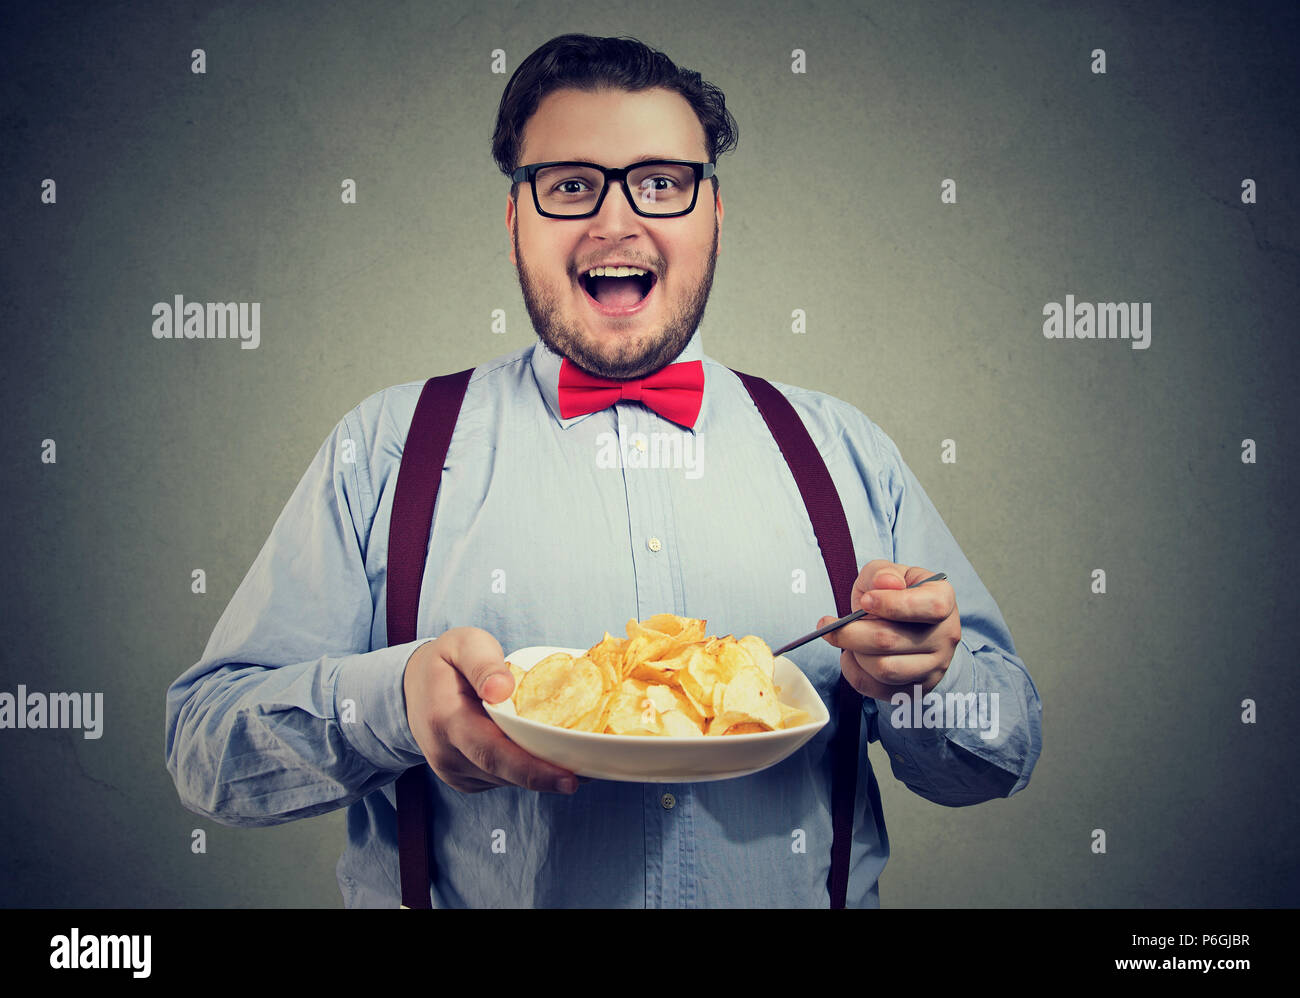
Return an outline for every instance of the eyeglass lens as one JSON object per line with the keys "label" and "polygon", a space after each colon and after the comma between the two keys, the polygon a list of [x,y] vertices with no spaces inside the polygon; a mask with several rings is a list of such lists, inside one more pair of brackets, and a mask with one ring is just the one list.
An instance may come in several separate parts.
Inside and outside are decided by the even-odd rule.
{"label": "eyeglass lens", "polygon": [[[641,166],[628,171],[627,182],[637,208],[646,213],[671,213],[687,210],[695,196],[697,183],[695,170],[688,166],[659,163]],[[580,215],[593,211],[605,182],[601,171],[581,166],[552,166],[536,171],[535,188],[540,207],[549,213],[563,215]]]}

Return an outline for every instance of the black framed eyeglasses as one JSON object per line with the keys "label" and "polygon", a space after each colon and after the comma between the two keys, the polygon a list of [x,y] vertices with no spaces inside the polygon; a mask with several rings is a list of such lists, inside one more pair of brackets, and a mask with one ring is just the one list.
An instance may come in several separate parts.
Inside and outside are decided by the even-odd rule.
{"label": "black framed eyeglasses", "polygon": [[700,181],[715,176],[715,164],[673,160],[658,160],[636,163],[624,168],[608,168],[592,163],[570,161],[541,163],[521,166],[510,176],[514,183],[530,183],[537,212],[544,217],[570,219],[591,217],[599,212],[612,181],[621,185],[633,210],[640,216],[662,218],[689,214],[695,208]]}

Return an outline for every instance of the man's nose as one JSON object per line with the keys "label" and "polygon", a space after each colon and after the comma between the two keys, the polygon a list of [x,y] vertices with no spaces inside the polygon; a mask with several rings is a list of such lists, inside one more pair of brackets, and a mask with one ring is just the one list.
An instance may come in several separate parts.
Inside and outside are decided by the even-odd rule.
{"label": "man's nose", "polygon": [[592,237],[619,240],[644,231],[643,218],[634,211],[629,203],[625,188],[621,182],[611,182],[609,186],[599,212],[589,220],[589,233]]}

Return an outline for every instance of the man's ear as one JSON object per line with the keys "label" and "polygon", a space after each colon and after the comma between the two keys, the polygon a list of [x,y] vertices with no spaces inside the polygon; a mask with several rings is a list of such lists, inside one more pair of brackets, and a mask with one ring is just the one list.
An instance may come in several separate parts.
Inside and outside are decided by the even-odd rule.
{"label": "man's ear", "polygon": [[718,256],[721,252],[721,239],[724,210],[719,189],[715,198],[716,204],[717,226],[718,230],[717,249]]}
{"label": "man's ear", "polygon": [[510,247],[510,262],[518,267],[516,258],[514,240],[514,229],[516,209],[515,199],[512,197],[508,197],[505,219],[505,225],[507,230]]}

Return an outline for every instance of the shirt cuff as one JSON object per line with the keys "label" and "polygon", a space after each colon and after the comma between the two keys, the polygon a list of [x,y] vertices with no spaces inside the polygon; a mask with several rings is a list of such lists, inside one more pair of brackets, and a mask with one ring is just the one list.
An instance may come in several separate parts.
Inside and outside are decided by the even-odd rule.
{"label": "shirt cuff", "polygon": [[345,736],[354,749],[380,770],[399,771],[427,762],[409,729],[404,690],[405,666],[414,651],[431,639],[426,638],[380,649],[347,659],[338,671],[335,684],[335,715]]}
{"label": "shirt cuff", "polygon": [[[900,691],[908,698],[903,704],[894,704],[889,701],[877,700],[881,727],[888,726],[909,744],[929,745],[933,747],[947,739],[949,731],[944,724],[933,728],[924,722],[924,710],[932,695],[945,700],[949,693],[963,695],[974,692],[974,670],[971,651],[959,640],[948,668],[938,684],[927,694],[923,694],[919,706],[914,702],[917,686],[901,687]],[[923,721],[917,725],[918,713]]]}
{"label": "shirt cuff", "polygon": [[997,690],[975,693],[978,666],[970,649],[964,642],[958,644],[952,661],[941,682],[917,704],[914,698],[915,687],[903,690],[907,698],[898,704],[877,700],[880,741],[889,754],[894,775],[921,796],[940,804],[959,806],[1008,795],[1016,776],[999,765],[1000,742],[989,739],[1007,739],[1008,733],[998,729]]}
{"label": "shirt cuff", "polygon": [[950,692],[968,692],[973,690],[973,670],[971,661],[972,655],[965,643],[959,640],[957,644],[948,668],[939,682],[931,692],[944,695]]}
{"label": "shirt cuff", "polygon": [[959,641],[949,666],[941,680],[929,694],[925,694],[916,702],[917,686],[900,688],[906,699],[899,703],[877,699],[879,727],[888,731],[881,735],[881,741],[889,755],[893,772],[896,778],[929,799],[947,803],[958,803],[951,796],[953,789],[947,786],[942,761],[947,753],[947,741],[952,733],[943,726],[930,726],[924,713],[930,695],[935,694],[942,700],[950,693],[961,695],[973,691],[974,673],[970,650]]}

